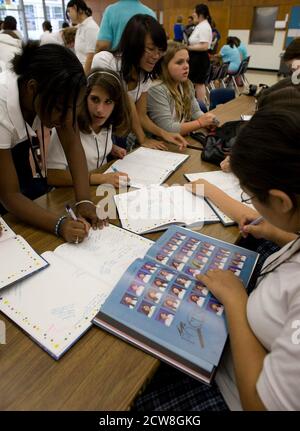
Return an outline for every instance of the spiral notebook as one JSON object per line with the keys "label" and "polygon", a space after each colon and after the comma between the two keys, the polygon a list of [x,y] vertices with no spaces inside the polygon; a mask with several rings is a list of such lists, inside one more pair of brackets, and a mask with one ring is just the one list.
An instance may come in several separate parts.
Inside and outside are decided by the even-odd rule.
{"label": "spiral notebook", "polygon": [[203,198],[193,195],[182,186],[174,186],[170,187],[158,186],[153,186],[126,193],[115,195],[114,197],[122,227],[134,233],[141,234],[163,230],[174,224],[189,227],[200,227],[205,223],[212,223],[219,222],[219,218]]}
{"label": "spiral notebook", "polygon": [[19,282],[7,289],[3,289],[0,294],[0,310],[13,321],[42,348],[57,361],[91,326],[91,321],[98,311],[106,298],[132,261],[143,256],[153,243],[149,240],[138,236],[111,225],[102,230],[90,230],[89,238],[77,245],[73,244],[62,244],[53,252],[45,252],[42,257],[50,263],[49,267],[34,276]]}
{"label": "spiral notebook", "polygon": [[130,179],[130,187],[139,188],[152,185],[161,185],[189,156],[187,155],[141,147],[126,156],[122,160],[118,160],[111,165],[104,173],[110,173],[117,171],[127,173]]}
{"label": "spiral notebook", "polygon": [[37,254],[23,237],[16,235],[12,229],[8,226],[4,220],[0,217],[0,224],[2,228],[0,239],[0,290],[8,287],[16,282],[32,275],[48,266],[48,262],[44,258]]}

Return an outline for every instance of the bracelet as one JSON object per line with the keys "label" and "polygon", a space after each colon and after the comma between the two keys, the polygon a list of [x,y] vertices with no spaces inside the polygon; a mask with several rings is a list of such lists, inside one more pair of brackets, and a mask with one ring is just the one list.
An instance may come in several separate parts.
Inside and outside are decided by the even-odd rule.
{"label": "bracelet", "polygon": [[84,203],[88,203],[94,206],[97,206],[90,200],[82,200],[77,202],[73,205],[76,207],[79,206],[79,205]]}
{"label": "bracelet", "polygon": [[201,123],[199,118],[195,121],[197,121],[200,128],[204,127],[203,126]]}
{"label": "bracelet", "polygon": [[60,235],[60,228],[62,223],[67,217],[68,216],[64,215],[62,216],[57,220],[54,231],[56,236],[59,237]]}

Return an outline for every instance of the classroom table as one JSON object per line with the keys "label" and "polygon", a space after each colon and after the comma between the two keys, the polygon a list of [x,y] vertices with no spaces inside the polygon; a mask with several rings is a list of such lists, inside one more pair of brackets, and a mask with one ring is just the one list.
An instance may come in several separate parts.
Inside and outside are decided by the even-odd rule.
{"label": "classroom table", "polygon": [[[6,345],[0,345],[0,410],[76,410],[121,411],[128,410],[136,397],[152,377],[159,365],[160,361],[94,326],[57,362],[53,359],[0,312],[0,319],[6,323]],[[63,242],[53,235],[24,224],[9,214],[4,217],[17,234],[22,235],[37,252],[41,253],[48,250],[53,250]],[[184,150],[191,157],[166,181],[169,185],[186,183],[183,173],[215,170],[216,166],[201,162],[199,150],[189,149]],[[73,192],[71,188],[59,188],[38,199],[38,204],[58,214],[63,214],[66,202],[74,202]],[[224,227],[218,223],[205,226],[201,232],[232,243],[236,242],[239,236],[237,227]],[[91,197],[97,204],[96,187],[91,187]],[[158,238],[160,233],[145,236],[154,240]],[[174,146],[168,145],[172,151],[179,151]],[[112,220],[114,224],[119,224],[118,220]]]}
{"label": "classroom table", "polygon": [[[243,94],[224,104],[218,105],[214,110],[208,111],[215,114],[221,125],[228,121],[241,120],[241,115],[253,115],[255,111],[256,107],[256,100],[254,96],[248,96]],[[188,147],[200,150],[202,149],[202,144],[191,137],[187,137]]]}

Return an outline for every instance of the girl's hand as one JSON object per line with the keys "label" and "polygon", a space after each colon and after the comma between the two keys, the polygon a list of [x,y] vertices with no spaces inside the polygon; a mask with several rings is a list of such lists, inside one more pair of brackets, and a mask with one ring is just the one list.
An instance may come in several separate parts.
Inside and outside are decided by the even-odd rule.
{"label": "girl's hand", "polygon": [[127,174],[122,172],[117,172],[115,173],[111,173],[103,174],[103,179],[102,184],[111,184],[116,188],[118,188],[122,186],[126,186],[129,185],[130,181],[130,180]]}
{"label": "girl's hand", "polygon": [[70,218],[67,218],[62,221],[59,231],[60,235],[64,238],[64,240],[70,243],[76,243],[76,244],[81,242],[87,237],[89,228],[90,225],[84,220],[80,219],[76,221]]}
{"label": "girl's hand", "polygon": [[84,203],[86,202],[79,204],[77,207],[77,211],[78,215],[82,217],[85,221],[90,223],[90,224],[94,230],[98,229],[102,229],[104,226],[108,226],[108,220],[107,218],[103,220],[102,220],[98,218],[95,205],[91,203]]}
{"label": "girl's hand", "polygon": [[209,113],[206,113],[200,117],[198,118],[199,126],[204,127],[204,128],[209,127],[211,126],[216,127],[217,121],[218,121],[215,115],[211,113],[207,112]]}
{"label": "girl's hand", "polygon": [[236,304],[242,301],[247,301],[248,296],[247,295],[246,290],[241,280],[229,270],[226,271],[222,270],[210,270],[205,274],[200,274],[195,277],[204,284],[209,290],[225,307],[230,304]]}
{"label": "girl's hand", "polygon": [[168,150],[167,146],[161,141],[155,140],[156,139],[145,138],[145,139],[142,145],[144,147],[156,149],[161,150]]}
{"label": "girl's hand", "polygon": [[180,151],[182,151],[186,149],[187,145],[187,141],[178,133],[173,133],[165,131],[163,131],[162,134],[162,139],[166,141],[167,142],[169,142],[179,146]]}
{"label": "girl's hand", "polygon": [[[211,183],[204,179],[200,178],[200,179],[194,181],[186,184],[184,186],[186,189],[196,195],[201,196],[201,197],[206,196],[209,194],[210,188],[212,185]],[[204,187],[199,187],[202,186]]]}
{"label": "girl's hand", "polygon": [[126,149],[120,147],[116,145],[114,145],[113,144],[111,153],[114,157],[122,159],[127,155],[127,153]]}
{"label": "girl's hand", "polygon": [[230,156],[228,155],[220,164],[220,166],[223,172],[227,172],[225,173],[231,172],[230,161]]}

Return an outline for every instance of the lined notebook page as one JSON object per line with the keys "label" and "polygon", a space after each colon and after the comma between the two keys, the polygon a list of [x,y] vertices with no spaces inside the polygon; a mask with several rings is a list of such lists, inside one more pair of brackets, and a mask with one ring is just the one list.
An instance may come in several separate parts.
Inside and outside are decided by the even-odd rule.
{"label": "lined notebook page", "polygon": [[51,252],[47,252],[42,255],[51,263],[49,267],[27,280],[19,282],[9,289],[4,289],[0,295],[0,309],[36,341],[40,346],[57,359],[90,327],[92,318],[96,315],[104,301],[111,291],[111,287],[77,267],[65,261]]}
{"label": "lined notebook page", "polygon": [[[226,173],[222,171],[213,171],[211,172],[195,173],[189,174],[185,174],[185,177],[190,181],[194,181],[202,178],[208,181],[216,186],[226,193],[232,198],[240,202],[241,202],[241,196],[242,190],[239,184],[237,177],[231,173]],[[234,223],[234,221],[218,208],[219,207],[208,199],[210,203],[220,217],[224,223]],[[250,204],[245,204],[251,208],[254,207]]]}
{"label": "lined notebook page", "polygon": [[[0,290],[19,280],[29,276],[35,272],[40,270],[48,265],[46,261],[32,249],[30,245],[20,236],[9,236],[7,239],[0,242],[0,261],[1,265],[0,278]],[[6,235],[10,235],[9,231]]]}
{"label": "lined notebook page", "polygon": [[153,243],[153,242],[147,239],[131,233],[115,226],[110,225],[101,230],[90,230],[88,239],[79,244],[64,244],[60,246],[55,250],[55,254],[70,262],[113,287],[118,281],[131,263],[137,258],[143,258]]}
{"label": "lined notebook page", "polygon": [[105,173],[113,172],[112,166],[113,167],[121,172],[127,173],[130,179],[130,184],[132,187],[141,188],[145,186],[156,185],[162,184],[170,174],[172,172],[190,156],[181,154],[157,150],[142,147],[129,154],[121,160],[117,160]]}
{"label": "lined notebook page", "polygon": [[171,224],[177,223],[189,226],[206,222],[218,222],[219,219],[203,198],[194,195],[187,191],[181,186],[166,187],[160,186],[153,186],[148,188],[121,194],[114,196],[120,219],[123,227],[131,231],[139,234],[151,231],[165,229]]}

